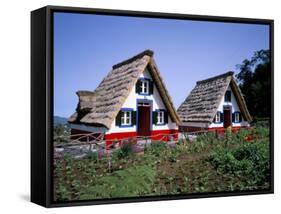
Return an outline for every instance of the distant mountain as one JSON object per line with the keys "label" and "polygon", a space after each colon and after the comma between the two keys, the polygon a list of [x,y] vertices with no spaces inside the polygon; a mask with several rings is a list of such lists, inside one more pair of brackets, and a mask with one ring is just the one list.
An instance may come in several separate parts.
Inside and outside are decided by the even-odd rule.
{"label": "distant mountain", "polygon": [[54,116],[54,124],[58,124],[67,125],[68,124],[67,119],[67,118],[62,117],[58,116]]}

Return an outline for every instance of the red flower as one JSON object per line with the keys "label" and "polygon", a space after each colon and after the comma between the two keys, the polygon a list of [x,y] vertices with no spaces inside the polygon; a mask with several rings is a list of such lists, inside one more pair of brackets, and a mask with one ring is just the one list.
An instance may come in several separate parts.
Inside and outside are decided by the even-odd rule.
{"label": "red flower", "polygon": [[244,138],[246,141],[252,141],[253,140],[253,136],[251,135],[249,135]]}

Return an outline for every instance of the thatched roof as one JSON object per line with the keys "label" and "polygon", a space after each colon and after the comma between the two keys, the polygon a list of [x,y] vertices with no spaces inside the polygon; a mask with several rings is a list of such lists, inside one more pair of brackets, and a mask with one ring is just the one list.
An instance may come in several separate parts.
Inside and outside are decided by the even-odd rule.
{"label": "thatched roof", "polygon": [[153,52],[150,50],[146,50],[129,59],[117,64],[112,67],[113,68],[110,72],[93,92],[89,91],[78,91],[77,94],[79,98],[79,102],[75,113],[67,120],[71,123],[79,123],[91,125],[100,125],[109,128],[129,95],[130,91],[132,90],[141,74],[143,73],[146,68],[148,69],[160,94],[173,122],[179,124],[179,119],[168,92],[153,58]]}
{"label": "thatched roof", "polygon": [[186,99],[180,106],[177,111],[179,117],[182,123],[189,122],[206,122],[211,123],[216,113],[220,103],[227,90],[228,86],[230,85],[242,114],[243,118],[248,121],[252,121],[252,118],[247,108],[246,103],[240,90],[235,80],[232,72],[228,72],[223,74],[197,82],[195,87]]}

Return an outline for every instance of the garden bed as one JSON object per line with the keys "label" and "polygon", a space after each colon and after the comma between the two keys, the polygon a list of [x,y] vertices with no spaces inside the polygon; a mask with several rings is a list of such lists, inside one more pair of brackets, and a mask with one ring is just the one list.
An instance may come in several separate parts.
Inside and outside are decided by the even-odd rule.
{"label": "garden bed", "polygon": [[[151,146],[145,147],[142,155],[136,155],[133,151],[133,146],[129,144],[127,146],[113,152],[110,160],[106,157],[100,158],[94,153],[83,159],[74,159],[70,156],[66,156],[58,161],[54,170],[54,201],[94,199],[126,197],[158,195],[183,194],[190,193],[213,192],[248,190],[260,190],[269,188],[270,173],[269,162],[269,131],[265,128],[258,128],[253,130],[242,130],[237,133],[226,133],[224,137],[217,138],[214,134],[210,133],[199,136],[191,143],[184,143],[181,140],[176,146],[172,147],[167,146],[164,142],[151,142]],[[246,136],[253,136],[253,140],[248,142]]]}

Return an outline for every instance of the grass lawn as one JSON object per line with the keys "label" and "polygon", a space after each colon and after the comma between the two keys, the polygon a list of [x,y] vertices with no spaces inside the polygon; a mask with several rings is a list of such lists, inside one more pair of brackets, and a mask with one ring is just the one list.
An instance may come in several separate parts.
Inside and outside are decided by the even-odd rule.
{"label": "grass lawn", "polygon": [[[241,190],[260,190],[269,188],[270,174],[269,151],[269,133],[268,128],[258,128],[251,130],[242,130],[235,134],[228,132],[222,137],[217,137],[211,133],[197,137],[195,141],[191,143],[184,143],[181,141],[173,148],[168,148],[164,142],[152,142],[151,146],[146,148],[143,155],[131,153],[130,145],[115,152],[112,155],[110,169],[108,158],[98,159],[95,153],[91,154],[86,158],[78,160],[69,157],[65,157],[57,162],[54,169],[54,197],[55,201],[61,201],[126,197],[160,195],[212,192],[234,191]],[[247,136],[251,136],[252,141],[247,141]]]}

